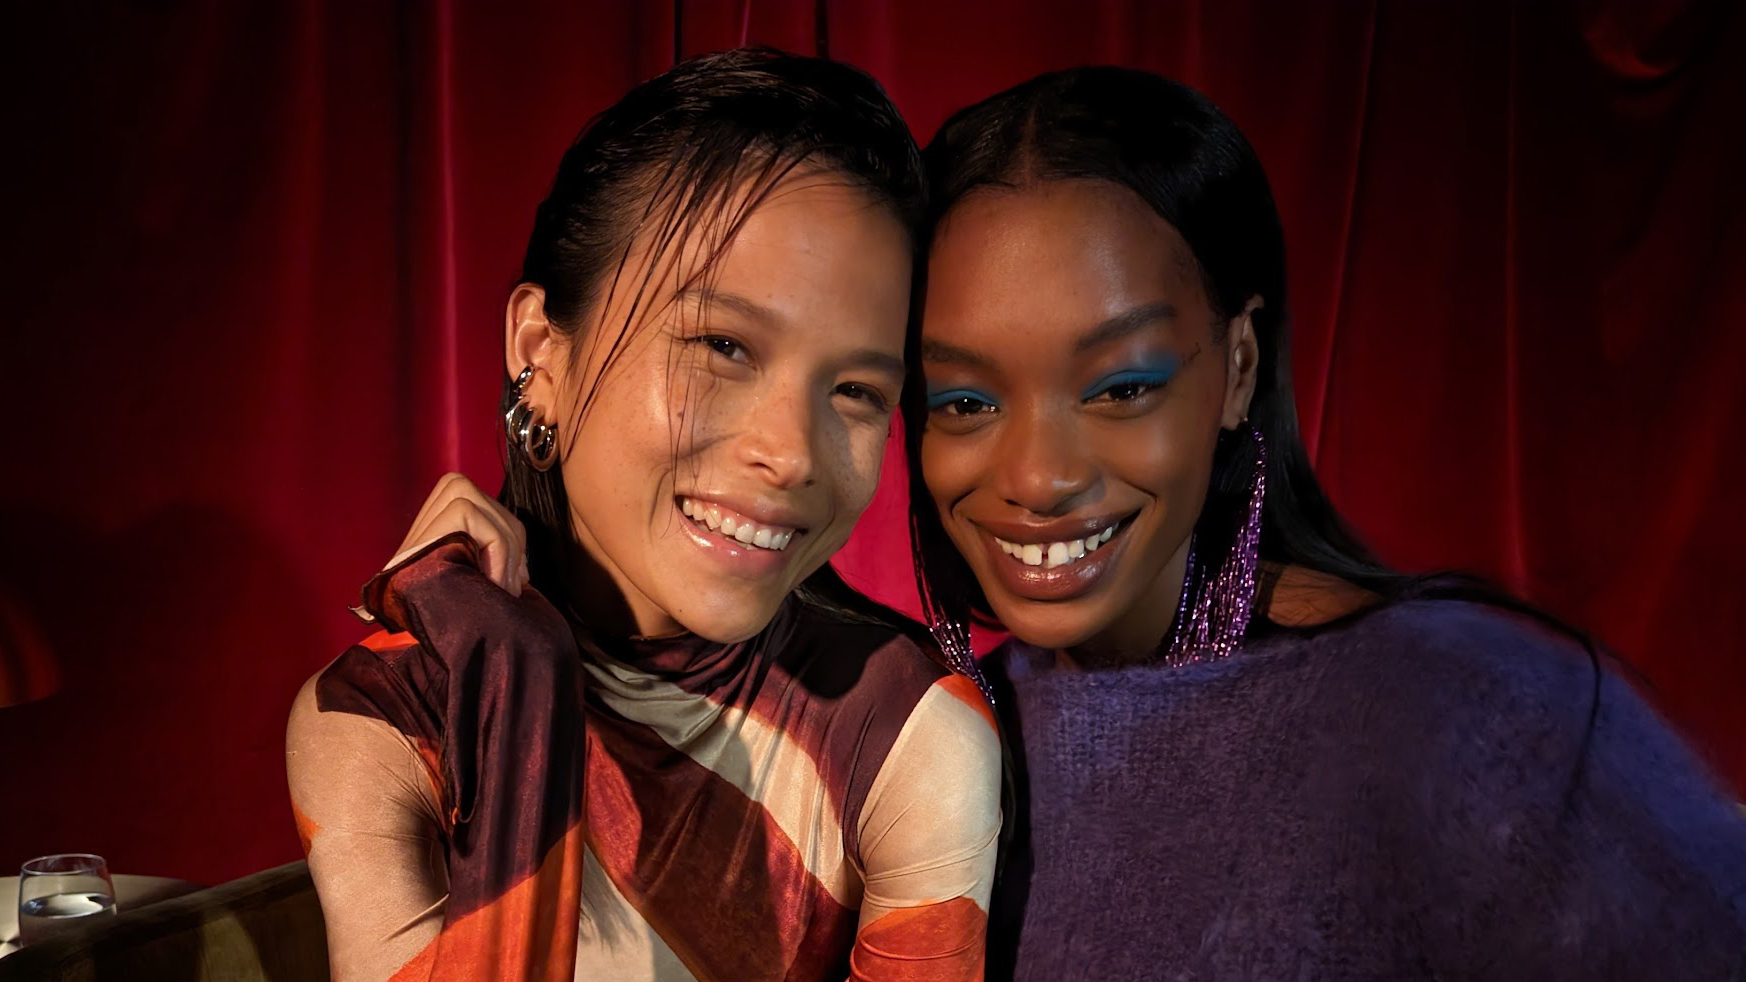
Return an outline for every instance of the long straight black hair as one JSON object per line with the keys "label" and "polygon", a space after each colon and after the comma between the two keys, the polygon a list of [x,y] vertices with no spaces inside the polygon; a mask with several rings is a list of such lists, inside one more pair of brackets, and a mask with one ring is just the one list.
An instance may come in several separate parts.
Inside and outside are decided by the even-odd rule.
{"label": "long straight black hair", "polygon": [[[1292,382],[1284,236],[1274,197],[1257,154],[1233,122],[1203,95],[1183,84],[1141,70],[1093,65],[1042,75],[960,111],[948,119],[923,155],[931,192],[927,224],[931,231],[966,196],[982,188],[1018,188],[1053,180],[1093,179],[1125,187],[1176,229],[1191,250],[1206,296],[1221,327],[1255,296],[1263,302],[1251,315],[1260,359],[1249,420],[1269,445],[1260,552],[1264,562],[1307,567],[1369,590],[1385,600],[1440,598],[1472,600],[1523,613],[1577,640],[1595,656],[1589,636],[1477,577],[1450,573],[1407,575],[1380,563],[1336,511],[1314,474],[1300,433]],[[935,625],[961,625],[992,616],[978,582],[947,536],[923,479],[919,455],[928,412],[921,385],[909,385],[903,407],[910,480],[913,559],[924,608]],[[1242,507],[1253,458],[1240,439],[1221,439],[1201,532],[1211,515],[1221,521]],[[922,373],[914,331],[908,353],[912,380]],[[918,298],[925,289],[925,262],[918,265]]]}
{"label": "long straight black hair", "polygon": [[[706,277],[751,213],[783,178],[801,168],[822,170],[861,188],[898,218],[918,249],[926,195],[919,151],[901,116],[875,80],[847,64],[760,48],[744,48],[687,60],[635,88],[587,124],[563,156],[549,193],[536,210],[519,281],[541,287],[552,329],[567,341],[572,366],[582,358],[584,345],[603,352],[608,370],[631,338],[632,326],[652,301],[655,272],[665,256],[697,234],[708,237],[696,277]],[[551,596],[564,596],[573,532],[560,466],[541,472],[514,446],[509,446],[500,500],[520,517],[528,530],[531,579]],[[892,614],[848,588],[827,563],[796,591],[802,601],[855,620],[892,623]],[[620,289],[632,298],[625,324],[581,336],[590,315],[607,307]],[[584,394],[574,419],[558,421],[561,442],[572,441],[599,388]],[[629,260],[638,235],[653,237],[647,268],[633,269]],[[506,369],[499,411],[508,412],[518,397]]]}

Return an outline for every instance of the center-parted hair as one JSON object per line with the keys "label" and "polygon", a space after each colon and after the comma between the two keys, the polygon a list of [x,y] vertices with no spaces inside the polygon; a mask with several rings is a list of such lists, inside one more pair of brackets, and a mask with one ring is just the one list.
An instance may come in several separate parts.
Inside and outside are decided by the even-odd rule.
{"label": "center-parted hair", "polygon": [[[1338,517],[1315,478],[1300,436],[1291,379],[1284,238],[1278,211],[1260,159],[1235,124],[1205,97],[1186,85],[1140,70],[1095,65],[1042,75],[954,114],[923,154],[932,190],[928,224],[936,228],[965,197],[980,191],[1016,190],[1054,180],[1100,180],[1126,188],[1177,230],[1192,254],[1188,256],[1215,316],[1215,335],[1256,296],[1263,304],[1251,314],[1260,357],[1249,419],[1270,446],[1261,551],[1267,561],[1305,565],[1384,592],[1405,579],[1378,563]],[[915,507],[911,519],[918,574],[932,614],[959,621],[990,616],[985,598],[931,507]],[[1209,518],[1241,507],[1249,463],[1234,440],[1221,440],[1206,510]],[[924,392],[907,388],[904,409],[913,502],[931,502],[920,473],[920,443],[927,416]],[[1225,537],[1222,530],[1203,519],[1202,531],[1212,543]],[[920,374],[919,351],[911,346],[911,373]]]}
{"label": "center-parted hair", "polygon": [[[1263,302],[1251,315],[1260,355],[1256,382],[1249,419],[1267,442],[1267,489],[1260,546],[1262,560],[1322,571],[1374,592],[1382,599],[1443,598],[1483,603],[1521,613],[1575,639],[1597,658],[1596,645],[1587,634],[1478,577],[1457,573],[1404,574],[1382,564],[1341,519],[1314,475],[1299,429],[1292,383],[1285,249],[1280,217],[1260,159],[1234,122],[1200,92],[1151,72],[1118,67],[1088,66],[1041,75],[952,115],[923,154],[930,190],[929,235],[966,196],[983,190],[1012,190],[1056,180],[1102,180],[1126,188],[1178,230],[1215,316],[1215,335],[1256,296]],[[912,540],[917,576],[929,619],[950,624],[992,617],[980,587],[945,532],[921,474],[920,445],[928,414],[922,385],[906,386],[903,410],[910,475]],[[1221,439],[1214,459],[1213,482],[1196,532],[1210,542],[1223,540],[1243,502],[1253,456],[1244,439]],[[912,378],[921,377],[918,341],[913,335],[908,355]],[[925,289],[925,267],[918,272],[918,298]]]}

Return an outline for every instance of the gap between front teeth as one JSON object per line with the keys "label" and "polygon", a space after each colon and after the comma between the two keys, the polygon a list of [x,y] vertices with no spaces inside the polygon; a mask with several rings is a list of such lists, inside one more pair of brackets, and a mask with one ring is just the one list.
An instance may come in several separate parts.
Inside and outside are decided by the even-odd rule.
{"label": "gap between front teeth", "polygon": [[1004,552],[1026,565],[1053,568],[1071,563],[1095,551],[1112,537],[1117,527],[1112,525],[1101,532],[1082,539],[1040,544],[1017,544],[995,537],[997,543]]}
{"label": "gap between front teeth", "polygon": [[681,510],[685,516],[740,543],[774,551],[783,551],[793,538],[796,530],[775,526],[761,525],[730,511],[725,512],[720,506],[707,502],[680,497]]}

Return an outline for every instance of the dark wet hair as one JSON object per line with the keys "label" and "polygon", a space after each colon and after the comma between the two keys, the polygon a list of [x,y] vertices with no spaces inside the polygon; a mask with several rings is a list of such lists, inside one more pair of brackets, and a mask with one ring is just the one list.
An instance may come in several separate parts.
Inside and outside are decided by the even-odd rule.
{"label": "dark wet hair", "polygon": [[[1039,76],[952,115],[923,154],[931,189],[929,226],[936,227],[966,196],[983,189],[1014,189],[1053,180],[1096,179],[1127,188],[1173,226],[1188,246],[1220,331],[1256,296],[1263,304],[1251,314],[1260,357],[1249,421],[1268,443],[1266,496],[1260,547],[1262,560],[1325,572],[1380,595],[1383,599],[1450,598],[1486,603],[1530,616],[1580,641],[1594,655],[1594,644],[1585,634],[1478,578],[1456,574],[1408,575],[1381,563],[1341,519],[1316,478],[1301,438],[1292,385],[1284,237],[1277,207],[1259,158],[1235,124],[1204,96],[1188,86],[1148,72],[1116,67],[1082,67]],[[920,471],[920,444],[928,413],[922,385],[910,385],[903,406],[910,477],[912,538],[917,577],[930,620],[949,626],[992,617],[982,590],[945,533]],[[1228,542],[1244,502],[1254,455],[1246,434],[1225,433],[1215,454],[1213,485],[1195,534],[1205,543]],[[908,353],[912,378],[920,378],[919,349],[913,338]],[[917,293],[926,288],[923,268]]]}
{"label": "dark wet hair", "polygon": [[[760,48],[745,48],[690,59],[639,85],[587,124],[563,156],[549,193],[536,210],[519,280],[545,290],[544,308],[555,332],[574,342],[591,316],[624,290],[631,298],[631,313],[615,333],[604,328],[584,341],[591,347],[605,345],[605,365],[615,361],[652,298],[657,266],[696,231],[709,235],[697,277],[705,278],[748,216],[783,178],[800,170],[821,170],[864,190],[897,217],[917,245],[926,200],[919,151],[902,118],[875,79],[843,63]],[[539,472],[516,447],[509,448],[501,498],[527,525],[534,582],[563,577],[562,557],[574,541],[560,467]],[[852,616],[885,612],[843,585],[827,563],[797,591],[803,600]],[[560,440],[573,438],[597,391],[584,393],[575,419],[558,421]],[[639,233],[653,235],[651,260],[645,270],[628,263]],[[512,379],[506,370],[500,410],[507,412],[517,401]],[[572,364],[581,359],[583,344],[569,344]]]}

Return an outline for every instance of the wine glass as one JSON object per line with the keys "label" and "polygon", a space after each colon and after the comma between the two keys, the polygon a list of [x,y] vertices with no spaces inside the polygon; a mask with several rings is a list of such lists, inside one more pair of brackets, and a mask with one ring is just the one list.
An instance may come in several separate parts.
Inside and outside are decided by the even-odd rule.
{"label": "wine glass", "polygon": [[36,943],[83,924],[93,915],[113,915],[116,910],[115,892],[105,860],[93,854],[57,854],[31,859],[22,866],[19,887],[19,941],[24,945]]}

